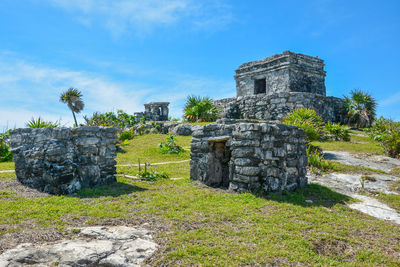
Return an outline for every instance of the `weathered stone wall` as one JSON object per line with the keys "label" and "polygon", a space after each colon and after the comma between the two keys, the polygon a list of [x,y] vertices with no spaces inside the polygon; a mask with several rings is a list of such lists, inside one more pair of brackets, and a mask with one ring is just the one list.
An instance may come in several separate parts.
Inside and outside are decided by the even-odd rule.
{"label": "weathered stone wall", "polygon": [[310,93],[288,92],[271,95],[255,96],[249,96],[239,97],[235,100],[225,101],[214,101],[222,110],[220,117],[225,118],[247,119],[270,120],[281,120],[290,112],[297,108],[310,108],[315,110],[325,121],[338,122],[343,123],[345,118],[343,106],[344,103],[342,99],[334,97],[327,97]]}
{"label": "weathered stone wall", "polygon": [[[319,58],[297,53],[293,53],[289,51],[286,51],[281,54],[275,55],[261,60],[249,62],[241,65],[236,71],[235,79],[236,81],[237,97],[244,96],[268,94],[273,94],[285,92],[306,92],[321,95],[326,95],[325,80],[326,73],[324,70],[324,62]],[[257,80],[264,80],[261,86],[263,92],[257,92]]]}
{"label": "weathered stone wall", "polygon": [[303,187],[307,184],[306,167],[307,162],[305,133],[297,127],[280,124],[241,122],[226,119],[210,125],[194,127],[191,149],[191,166],[190,175],[191,179],[200,181],[211,186],[227,187],[232,190],[241,192],[262,190],[266,192],[282,190],[293,190],[298,187]]}
{"label": "weathered stone wall", "polygon": [[92,187],[109,184],[116,181],[114,174],[116,173],[115,165],[117,134],[117,129],[113,128],[99,127],[79,127],[77,128],[47,128],[35,129],[27,128],[12,130],[10,138],[10,144],[14,159],[17,178],[22,184],[35,188],[41,191],[53,194],[70,194],[82,188]]}

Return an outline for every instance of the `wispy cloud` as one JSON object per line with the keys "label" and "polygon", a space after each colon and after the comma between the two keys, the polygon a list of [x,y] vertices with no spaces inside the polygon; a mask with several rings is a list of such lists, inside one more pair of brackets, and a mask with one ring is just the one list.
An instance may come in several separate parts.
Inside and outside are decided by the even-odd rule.
{"label": "wispy cloud", "polygon": [[380,100],[379,106],[385,107],[400,103],[400,93],[397,93],[393,95],[381,101]]}
{"label": "wispy cloud", "polygon": [[89,27],[98,22],[111,31],[112,34],[118,36],[130,30],[132,30],[140,34],[146,33],[157,27],[172,25],[181,22],[196,28],[205,28],[212,30],[222,27],[229,23],[233,20],[232,7],[222,0],[206,0],[202,1],[188,0],[146,0],[142,1],[138,0],[48,0],[53,6],[65,9],[73,14],[75,19],[82,24]]}
{"label": "wispy cloud", "polygon": [[[128,81],[123,83],[97,73],[64,69],[39,64],[22,59],[15,55],[11,54],[0,53],[0,86],[3,95],[0,101],[0,130],[8,125],[10,127],[22,127],[30,118],[40,116],[46,120],[61,120],[62,124],[68,125],[72,124],[71,114],[66,105],[59,102],[59,96],[62,91],[70,87],[75,87],[82,91],[86,105],[83,114],[89,115],[96,111],[104,112],[121,109],[131,113],[145,110],[143,104],[152,101],[166,101],[171,102],[170,115],[174,117],[180,117],[185,100],[188,94],[207,95],[217,99],[234,95],[234,81],[217,80],[185,74],[171,73],[167,71],[155,70],[156,73],[161,73],[158,82],[154,83],[151,74],[148,81],[140,83]],[[152,75],[155,71],[149,71]]]}

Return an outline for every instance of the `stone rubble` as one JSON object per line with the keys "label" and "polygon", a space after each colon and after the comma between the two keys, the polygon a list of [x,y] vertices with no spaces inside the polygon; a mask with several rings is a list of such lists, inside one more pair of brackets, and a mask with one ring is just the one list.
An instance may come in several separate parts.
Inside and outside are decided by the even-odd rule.
{"label": "stone rubble", "polygon": [[157,244],[153,242],[151,233],[147,230],[134,227],[120,226],[113,227],[96,226],[76,229],[70,229],[71,233],[79,232],[76,239],[70,240],[64,240],[42,244],[33,244],[27,243],[21,244],[15,248],[6,251],[0,255],[0,267],[35,266],[60,266],[64,267],[71,266],[107,266],[111,267],[116,266],[121,267],[140,266],[146,258],[152,255],[157,248]]}
{"label": "stone rubble", "polygon": [[109,184],[115,182],[116,164],[115,158],[116,156],[117,129],[105,127],[86,127],[68,128],[44,128],[38,129],[26,128],[18,129],[11,131],[10,140],[10,145],[14,160],[17,179],[23,184],[30,187],[35,188],[43,192],[54,194],[70,194],[82,188],[94,187]]}

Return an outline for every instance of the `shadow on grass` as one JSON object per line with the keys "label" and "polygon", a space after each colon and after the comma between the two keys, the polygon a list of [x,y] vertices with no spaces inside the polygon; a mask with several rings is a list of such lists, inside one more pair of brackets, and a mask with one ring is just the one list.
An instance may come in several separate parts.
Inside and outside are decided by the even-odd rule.
{"label": "shadow on grass", "polygon": [[148,189],[129,184],[120,182],[116,182],[114,183],[109,185],[93,188],[89,188],[81,189],[81,190],[77,192],[75,196],[81,198],[94,198],[107,196],[118,197],[118,196],[130,194],[135,192],[139,192],[147,190]]}
{"label": "shadow on grass", "polygon": [[267,195],[260,195],[260,197],[270,200],[280,202],[284,202],[305,207],[316,206],[323,206],[329,208],[337,204],[346,204],[344,203],[353,200],[347,196],[334,191],[327,187],[316,184],[310,184],[304,189],[299,189],[293,192],[285,191],[277,193],[271,193]]}

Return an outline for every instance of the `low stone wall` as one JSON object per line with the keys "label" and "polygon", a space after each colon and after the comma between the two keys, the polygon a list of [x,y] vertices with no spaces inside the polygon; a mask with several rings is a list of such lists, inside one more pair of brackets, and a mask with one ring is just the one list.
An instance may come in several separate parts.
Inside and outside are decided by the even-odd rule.
{"label": "low stone wall", "polygon": [[154,122],[156,123],[137,124],[131,128],[130,129],[136,134],[144,134],[155,133],[168,134],[168,133],[176,135],[188,136],[192,134],[192,127],[190,124],[186,124],[170,122]]}
{"label": "low stone wall", "polygon": [[338,122],[343,123],[345,118],[342,99],[334,97],[327,97],[310,93],[300,92],[286,92],[288,93],[283,93],[268,95],[258,95],[238,97],[236,100],[228,99],[229,101],[220,100],[215,102],[222,110],[220,117],[225,118],[268,120],[281,120],[290,112],[297,108],[313,108],[325,121]]}
{"label": "low stone wall", "polygon": [[297,127],[280,124],[245,122],[224,119],[205,126],[194,126],[191,147],[191,164],[190,175],[191,179],[200,181],[210,186],[225,187],[238,192],[257,191],[262,190],[266,192],[284,190],[293,190],[298,187],[303,187],[307,184],[306,171],[307,159],[305,133]]}
{"label": "low stone wall", "polygon": [[54,194],[70,194],[82,188],[92,187],[110,184],[116,181],[115,175],[116,169],[115,165],[117,134],[117,129],[113,128],[99,127],[80,127],[76,128],[48,128],[34,129],[28,128],[18,129],[11,131],[10,140],[10,144],[14,159],[17,178],[22,184],[32,187],[44,192]]}

